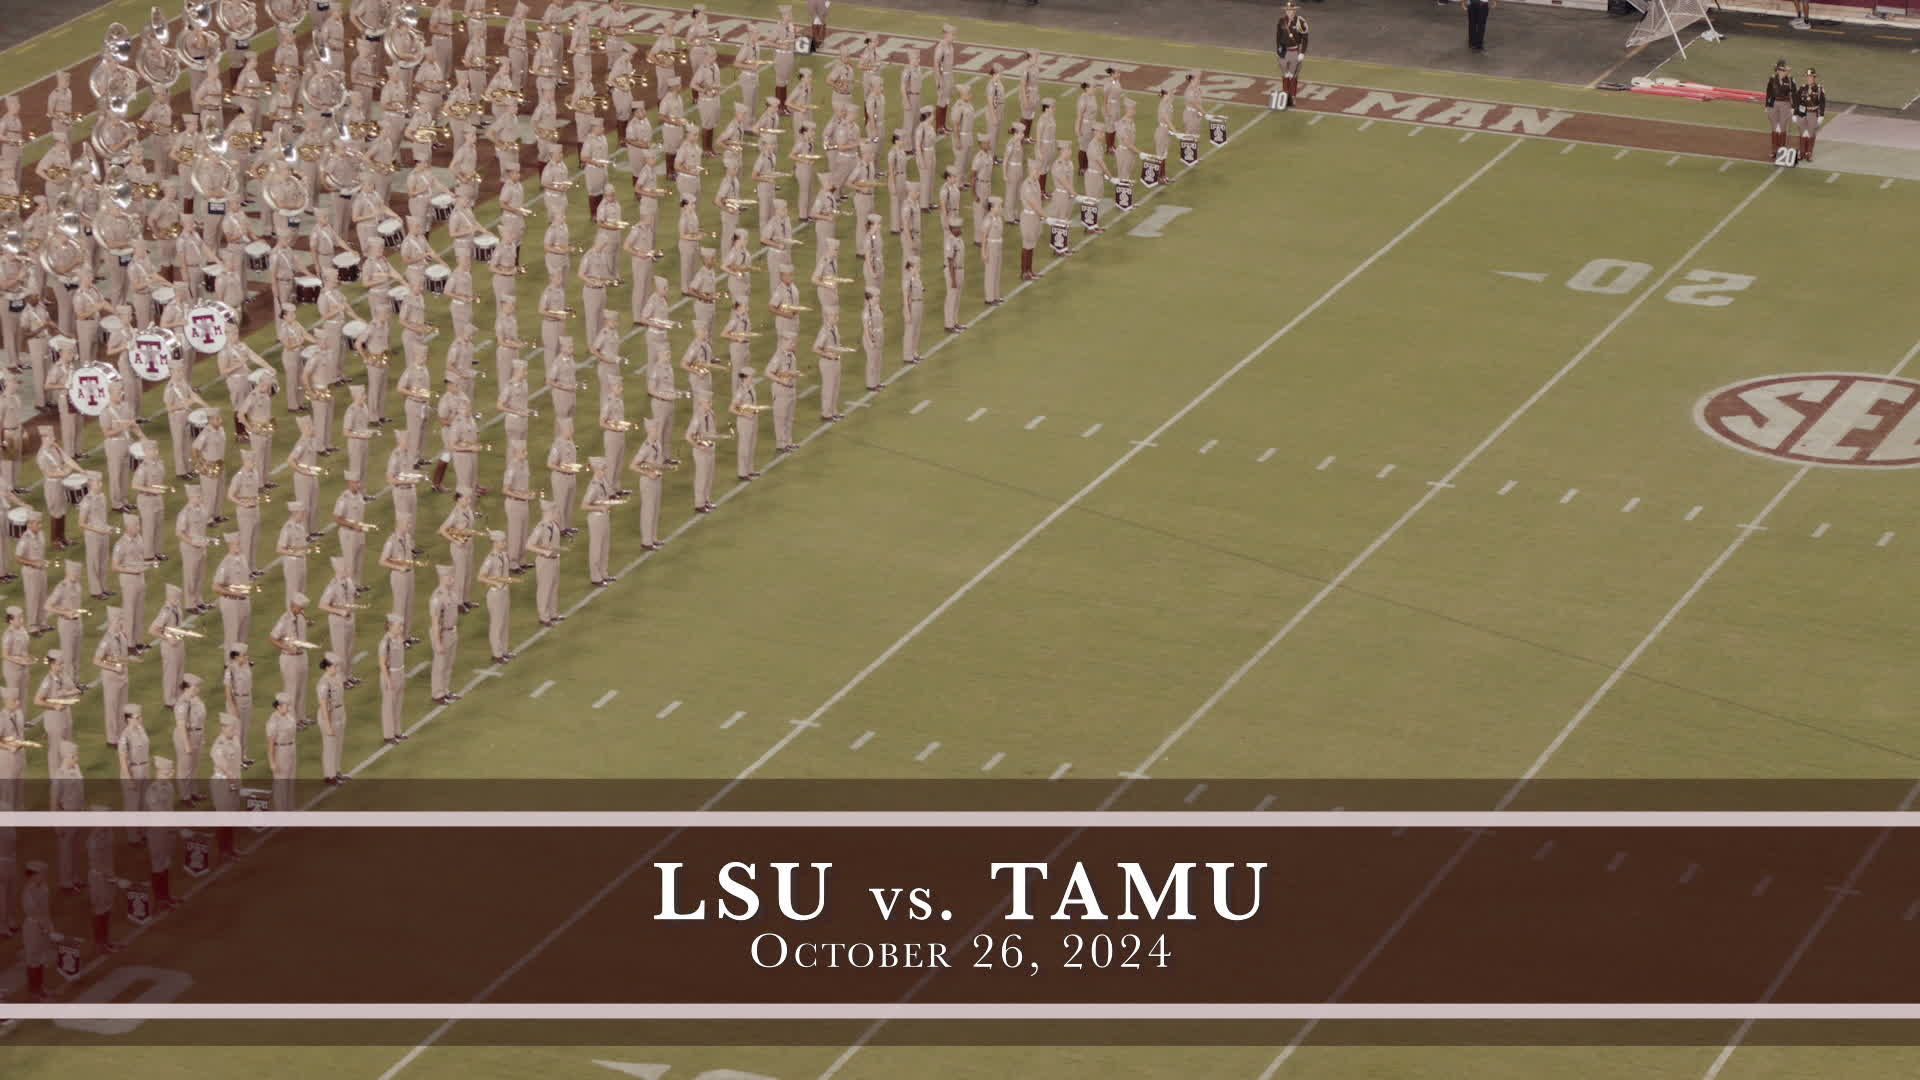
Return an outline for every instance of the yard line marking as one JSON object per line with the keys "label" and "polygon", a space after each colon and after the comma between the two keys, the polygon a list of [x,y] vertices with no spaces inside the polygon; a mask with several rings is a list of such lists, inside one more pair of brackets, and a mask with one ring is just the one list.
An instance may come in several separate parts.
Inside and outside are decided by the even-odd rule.
{"label": "yard line marking", "polygon": [[916,756],[914,760],[917,762],[924,762],[938,749],[941,744],[936,740],[928,743]]}
{"label": "yard line marking", "polygon": [[1373,125],[1375,121],[1372,119],[1368,119],[1362,123],[1358,130],[1361,131],[1365,131]]}
{"label": "yard line marking", "polygon": [[[1771,1002],[1832,919],[1846,898],[1857,893],[1856,885],[1892,834],[1892,829],[1882,829],[1876,835],[1838,887],[1832,890],[1833,894],[1756,1003],[1764,1005]],[[1755,1020],[1750,1017],[1741,1021],[1735,1032],[1703,1075],[1703,1080],[1715,1080],[1750,1032]],[[1897,809],[1904,811],[1909,810],[1920,795],[1920,783],[1916,783],[1907,792]],[[1811,468],[1803,465],[1802,473]]]}
{"label": "yard line marking", "polygon": [[1617,161],[1623,159],[1630,151],[1626,148],[1621,148],[1614,156],[1613,160]]}
{"label": "yard line marking", "polygon": [[356,665],[363,661],[368,654],[364,649],[355,653],[351,659],[350,663]]}
{"label": "yard line marking", "polygon": [[1812,538],[1819,539],[1829,530],[1830,524],[1826,522],[1822,522],[1812,532]]}
{"label": "yard line marking", "polygon": [[1408,131],[1408,137],[1415,137],[1422,129],[1419,125],[1411,126]]}
{"label": "yard line marking", "polygon": [[1376,475],[1376,479],[1383,479],[1389,476],[1394,470],[1396,466],[1392,464],[1388,464],[1381,468]]}
{"label": "yard line marking", "polygon": [[801,391],[797,396],[803,399],[818,393],[820,389],[819,384],[812,384]]}
{"label": "yard line marking", "polygon": [[475,678],[500,678],[504,677],[505,673],[498,669],[498,665],[493,665],[486,668],[475,669]]}
{"label": "yard line marking", "polygon": [[1508,480],[1496,493],[1503,496],[1511,491],[1517,485],[1517,481],[1512,480]]}
{"label": "yard line marking", "polygon": [[1884,179],[1880,185],[1880,189],[1884,190],[1890,187],[1894,182],[1893,178],[1889,177]]}
{"label": "yard line marking", "polygon": [[1839,178],[1840,174],[1836,172],[1832,172],[1824,183],[1833,184]]}
{"label": "yard line marking", "polygon": [[730,728],[747,715],[744,711],[736,711],[720,724],[720,728],[724,730]]}
{"label": "yard line marking", "polygon": [[1887,531],[1882,534],[1876,542],[1876,547],[1887,547],[1894,535],[1894,531]]}
{"label": "yard line marking", "polygon": [[1616,871],[1625,862],[1628,857],[1628,851],[1622,850],[1616,853],[1606,867],[1606,871],[1610,873]]}
{"label": "yard line marking", "polygon": [[1724,174],[1735,162],[1731,159],[1729,159],[1721,164],[1717,171]]}
{"label": "yard line marking", "polygon": [[1140,440],[1131,440],[1130,444],[1138,448],[1146,448],[1157,447],[1159,444],[1150,439]]}
{"label": "yard line marking", "polygon": [[616,689],[608,691],[595,701],[590,708],[597,710],[603,708],[620,692]]}
{"label": "yard line marking", "polygon": [[911,415],[916,415],[920,413],[930,406],[932,402],[931,399],[923,399],[909,410]]}
{"label": "yard line marking", "polygon": [[656,719],[666,719],[681,706],[682,701],[677,699],[672,701],[656,713]]}
{"label": "yard line marking", "polygon": [[1676,154],[1668,159],[1665,164],[1669,168],[1680,160],[1680,155]]}
{"label": "yard line marking", "polygon": [[854,739],[849,746],[849,750],[858,751],[865,745],[875,736],[876,732],[872,730],[868,730]]}
{"label": "yard line marking", "polygon": [[529,697],[537,699],[541,697],[556,684],[555,680],[550,679],[544,681],[536,687],[529,693]]}
{"label": "yard line marking", "polygon": [[1219,439],[1209,439],[1199,448],[1198,453],[1205,455],[1218,444]]}
{"label": "yard line marking", "polygon": [[1693,521],[1703,509],[1703,505],[1695,505],[1683,516],[1683,520],[1688,521]]}
{"label": "yard line marking", "polygon": [[1071,762],[1062,762],[1048,777],[1049,780],[1058,780],[1065,776],[1071,769]]}
{"label": "yard line marking", "polygon": [[1323,471],[1329,467],[1336,459],[1334,455],[1329,455],[1316,466],[1316,471]]}
{"label": "yard line marking", "polygon": [[1326,114],[1315,114],[1308,123],[1308,126],[1313,126],[1325,119]]}
{"label": "yard line marking", "polygon": [[1262,812],[1268,809],[1277,799],[1277,796],[1273,794],[1266,794],[1254,808],[1255,812]]}
{"label": "yard line marking", "polygon": [[1699,864],[1690,862],[1681,875],[1678,880],[1678,884],[1682,885],[1689,884],[1697,874],[1699,868]]}
{"label": "yard line marking", "polygon": [[414,677],[429,666],[430,661],[424,660],[407,669],[407,677],[410,679]]}
{"label": "yard line marking", "polygon": [[1182,799],[1185,805],[1193,805],[1196,801],[1207,789],[1209,785],[1203,782],[1198,784]]}
{"label": "yard line marking", "polygon": [[1622,513],[1632,512],[1641,501],[1640,497],[1631,497],[1622,508]]}
{"label": "yard line marking", "polygon": [[1532,857],[1532,861],[1542,861],[1550,854],[1554,847],[1554,841],[1548,839],[1538,848]]}
{"label": "yard line marking", "polygon": [[984,407],[979,407],[972,414],[967,417],[965,422],[971,423],[977,420],[988,412],[988,409]]}
{"label": "yard line marking", "polygon": [[[1697,255],[1779,178],[1779,172],[1772,170],[1680,257],[1610,320],[1603,328],[1461,459],[1443,479],[1452,482],[1560,383],[1684,267],[1692,264]],[[1439,494],[1441,488],[1427,487],[1418,499],[1365,548],[1331,578],[1154,751],[1140,768],[1143,772],[1199,722],[1314,611]],[[1400,933],[1478,841],[1479,834],[1470,834],[1353,968],[1332,991],[1328,1001],[1339,1001]],[[1317,1023],[1308,1021],[1261,1075],[1261,1080],[1269,1080],[1316,1029]],[[1531,776],[1514,784],[1499,808],[1503,810]],[[1536,764],[1537,769],[1564,739],[1563,735]],[[1747,534],[1741,533],[1735,540],[1743,542]]]}
{"label": "yard line marking", "polygon": [[981,772],[991,771],[1006,758],[1005,752],[995,752],[981,767]]}
{"label": "yard line marking", "polygon": [[1475,133],[1473,130],[1468,130],[1463,132],[1458,142],[1463,143],[1469,140]]}
{"label": "yard line marking", "polygon": [[1082,438],[1090,438],[1101,430],[1103,425],[1100,423],[1095,423],[1082,433]]}
{"label": "yard line marking", "polygon": [[1565,505],[1569,503],[1578,495],[1578,488],[1569,488],[1562,496],[1559,501],[1561,505]]}
{"label": "yard line marking", "polygon": [[1277,452],[1277,448],[1269,448],[1257,458],[1257,463],[1264,463],[1273,457]]}
{"label": "yard line marking", "polygon": [[1575,148],[1576,144],[1568,142],[1559,153],[1562,155],[1570,154]]}
{"label": "yard line marking", "polygon": [[1774,879],[1772,875],[1765,875],[1755,885],[1749,894],[1756,899],[1761,896],[1767,891]]}
{"label": "yard line marking", "polygon": [[1039,415],[1034,417],[1025,424],[1024,429],[1030,431],[1034,429],[1047,418],[1043,415]]}

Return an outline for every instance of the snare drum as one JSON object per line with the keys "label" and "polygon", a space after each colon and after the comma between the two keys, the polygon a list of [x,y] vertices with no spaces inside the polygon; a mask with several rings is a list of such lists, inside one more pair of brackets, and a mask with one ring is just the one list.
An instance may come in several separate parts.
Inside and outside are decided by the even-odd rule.
{"label": "snare drum", "polygon": [[11,538],[17,538],[22,536],[26,533],[32,514],[30,508],[23,506],[10,508],[5,514],[7,535]]}
{"label": "snare drum", "polygon": [[435,222],[444,222],[450,219],[454,203],[453,196],[444,193],[433,196],[430,200],[432,215]]}
{"label": "snare drum", "polygon": [[358,319],[346,322],[342,329],[344,340],[349,348],[357,351],[360,347],[370,329],[369,324]]}
{"label": "snare drum", "polygon": [[163,309],[172,302],[175,296],[175,291],[171,286],[163,285],[152,288],[151,293],[152,302],[156,308]]}
{"label": "snare drum", "polygon": [[352,252],[340,252],[333,257],[332,262],[337,274],[338,281],[342,283],[351,283],[359,281],[361,274],[361,261],[360,256]]}
{"label": "snare drum", "polygon": [[89,492],[89,483],[86,476],[78,472],[67,475],[62,481],[62,485],[65,490],[69,505],[77,506],[86,498]]}
{"label": "snare drum", "polygon": [[211,417],[207,409],[203,408],[197,408],[187,413],[186,420],[189,441],[196,439],[209,425]]}
{"label": "snare drum", "polygon": [[246,245],[244,251],[249,269],[255,271],[264,271],[268,269],[270,248],[266,242],[256,241]]}
{"label": "snare drum", "polygon": [[321,279],[309,276],[296,277],[294,282],[295,302],[299,304],[310,304],[317,303],[322,287]]}
{"label": "snare drum", "polygon": [[114,334],[122,329],[124,325],[122,320],[117,315],[105,315],[99,321],[98,326],[99,342],[102,347],[106,346]]}
{"label": "snare drum", "polygon": [[490,263],[498,245],[498,238],[493,234],[486,232],[481,232],[473,235],[472,242],[475,259],[482,263]]}
{"label": "snare drum", "polygon": [[219,283],[225,267],[218,263],[208,263],[201,268],[203,288],[206,293],[213,294],[218,292]]}
{"label": "snare drum", "polygon": [[387,293],[396,313],[402,311],[411,294],[411,289],[403,284],[388,288]]}
{"label": "snare drum", "polygon": [[384,247],[390,249],[400,248],[404,239],[402,221],[397,218],[389,218],[380,222],[376,227],[376,231],[382,240]]}
{"label": "snare drum", "polygon": [[451,272],[448,268],[443,265],[436,264],[426,267],[425,272],[426,291],[436,295],[445,293]]}

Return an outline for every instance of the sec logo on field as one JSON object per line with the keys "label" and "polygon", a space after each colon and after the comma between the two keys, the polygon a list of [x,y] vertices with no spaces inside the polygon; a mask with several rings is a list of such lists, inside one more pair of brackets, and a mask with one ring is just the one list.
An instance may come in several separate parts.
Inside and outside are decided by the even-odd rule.
{"label": "sec logo on field", "polygon": [[1920,466],[1920,380],[1850,371],[1767,376],[1727,386],[1705,395],[1695,407],[1695,421],[1711,436],[1738,449],[1758,455],[1809,465],[1841,467],[1902,468]]}

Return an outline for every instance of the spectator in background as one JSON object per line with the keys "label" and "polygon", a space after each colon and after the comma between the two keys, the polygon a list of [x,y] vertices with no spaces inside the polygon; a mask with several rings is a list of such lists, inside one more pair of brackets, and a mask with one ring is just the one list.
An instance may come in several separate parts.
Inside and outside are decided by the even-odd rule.
{"label": "spectator in background", "polygon": [[1810,29],[1810,0],[1794,0],[1796,15],[1790,24],[1793,28],[1803,30]]}
{"label": "spectator in background", "polygon": [[1485,39],[1487,23],[1493,0],[1464,0],[1468,25],[1468,42],[1471,50],[1479,52],[1485,51]]}

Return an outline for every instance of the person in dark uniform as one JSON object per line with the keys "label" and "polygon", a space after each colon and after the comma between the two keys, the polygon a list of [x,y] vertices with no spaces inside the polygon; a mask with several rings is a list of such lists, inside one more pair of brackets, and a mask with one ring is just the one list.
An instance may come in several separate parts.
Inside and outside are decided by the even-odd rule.
{"label": "person in dark uniform", "polygon": [[1813,150],[1816,137],[1823,122],[1827,104],[1824,89],[1819,83],[1816,69],[1808,68],[1805,73],[1805,82],[1797,88],[1794,98],[1794,115],[1800,130],[1800,160],[1810,164],[1813,160]]}
{"label": "person in dark uniform", "polygon": [[1772,150],[1775,157],[1786,145],[1789,118],[1794,110],[1797,88],[1791,76],[1787,61],[1782,59],[1777,62],[1773,73],[1766,86],[1765,107],[1769,117]]}
{"label": "person in dark uniform", "polygon": [[1465,0],[1464,4],[1468,23],[1468,40],[1470,49],[1474,51],[1484,51],[1487,21],[1494,0]]}
{"label": "person in dark uniform", "polygon": [[1309,32],[1307,20],[1300,13],[1297,4],[1289,0],[1277,25],[1276,32],[1276,50],[1281,64],[1283,89],[1290,103],[1297,99],[1299,91],[1299,71],[1308,46]]}

